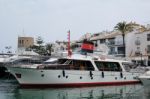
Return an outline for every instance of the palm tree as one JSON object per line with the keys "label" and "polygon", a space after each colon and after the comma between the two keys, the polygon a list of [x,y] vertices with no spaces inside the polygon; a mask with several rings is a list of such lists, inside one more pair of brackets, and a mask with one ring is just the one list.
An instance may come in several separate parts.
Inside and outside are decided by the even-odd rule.
{"label": "palm tree", "polygon": [[123,43],[123,48],[124,54],[123,52],[124,56],[125,58],[126,56],[126,50],[125,46],[126,48],[125,43],[125,36],[126,32],[131,32],[133,29],[133,25],[129,23],[126,23],[124,20],[123,22],[119,22],[114,28],[116,28],[114,29],[120,31],[122,33]]}

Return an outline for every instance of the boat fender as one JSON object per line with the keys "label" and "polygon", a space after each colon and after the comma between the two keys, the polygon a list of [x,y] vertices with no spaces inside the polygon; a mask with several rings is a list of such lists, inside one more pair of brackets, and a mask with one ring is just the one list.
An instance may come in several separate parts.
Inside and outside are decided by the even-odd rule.
{"label": "boat fender", "polygon": [[65,70],[62,71],[63,77],[65,77]]}
{"label": "boat fender", "polygon": [[120,72],[120,77],[123,78],[123,74],[124,73]]}
{"label": "boat fender", "polygon": [[90,77],[93,78],[93,74],[91,70],[90,73]]}
{"label": "boat fender", "polygon": [[104,72],[102,70],[102,78],[104,78]]}

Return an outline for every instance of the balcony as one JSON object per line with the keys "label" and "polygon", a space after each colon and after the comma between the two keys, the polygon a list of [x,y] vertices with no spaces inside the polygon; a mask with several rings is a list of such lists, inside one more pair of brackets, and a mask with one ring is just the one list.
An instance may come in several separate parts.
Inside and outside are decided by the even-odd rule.
{"label": "balcony", "polygon": [[135,53],[136,56],[140,56],[141,54],[142,53],[138,50],[136,50]]}
{"label": "balcony", "polygon": [[120,46],[118,45],[122,46],[123,44],[123,42],[121,41],[117,41],[116,40],[115,45],[117,45]]}
{"label": "balcony", "polygon": [[108,46],[123,46],[123,42],[119,41],[112,41],[114,40],[110,41],[107,42]]}
{"label": "balcony", "polygon": [[115,45],[115,41],[108,41],[107,44],[110,45]]}
{"label": "balcony", "polygon": [[139,39],[135,40],[135,45],[140,45],[141,43]]}

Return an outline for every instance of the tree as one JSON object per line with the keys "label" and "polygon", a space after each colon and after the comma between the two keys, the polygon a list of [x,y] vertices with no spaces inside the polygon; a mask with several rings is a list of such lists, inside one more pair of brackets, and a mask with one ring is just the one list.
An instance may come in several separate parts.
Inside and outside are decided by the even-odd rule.
{"label": "tree", "polygon": [[7,53],[13,53],[9,50],[11,50],[11,46],[6,46],[5,49],[7,49]]}
{"label": "tree", "polygon": [[42,37],[39,36],[36,40],[37,45],[30,46],[28,49],[30,49],[37,53],[41,55],[45,55],[46,53],[45,45],[44,47],[43,45],[44,41],[43,41]]}
{"label": "tree", "polygon": [[80,46],[76,43],[72,43],[71,45],[71,49],[74,50]]}
{"label": "tree", "polygon": [[36,38],[36,42],[39,46],[43,46],[42,45],[44,42],[41,36],[38,36],[37,40]]}
{"label": "tree", "polygon": [[129,23],[126,23],[124,20],[123,22],[119,22],[115,27],[115,29],[121,32],[122,33],[123,43],[123,48],[124,54],[123,52],[124,56],[125,58],[126,56],[126,49],[125,40],[125,36],[126,32],[131,32],[133,29],[133,25]]}
{"label": "tree", "polygon": [[30,46],[29,49],[33,49],[32,50],[40,55],[49,55],[50,57],[52,50],[52,44],[48,43],[45,45],[43,45],[44,42],[42,38],[39,36],[36,40],[36,45]]}
{"label": "tree", "polygon": [[51,54],[52,48],[52,44],[48,43],[47,45],[46,43],[46,50],[48,55],[50,56]]}
{"label": "tree", "polygon": [[34,49],[36,53],[39,53],[37,54],[43,55],[45,50],[44,49],[43,42],[44,44],[44,42],[41,36],[38,36],[36,40],[37,45],[34,46],[35,49]]}

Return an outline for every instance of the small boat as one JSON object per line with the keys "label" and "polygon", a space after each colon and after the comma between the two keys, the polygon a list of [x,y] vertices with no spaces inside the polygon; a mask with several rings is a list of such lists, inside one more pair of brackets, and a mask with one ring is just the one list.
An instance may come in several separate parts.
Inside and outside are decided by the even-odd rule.
{"label": "small boat", "polygon": [[144,75],[139,76],[140,81],[141,81],[144,86],[150,86],[150,71],[148,71],[143,74]]}

